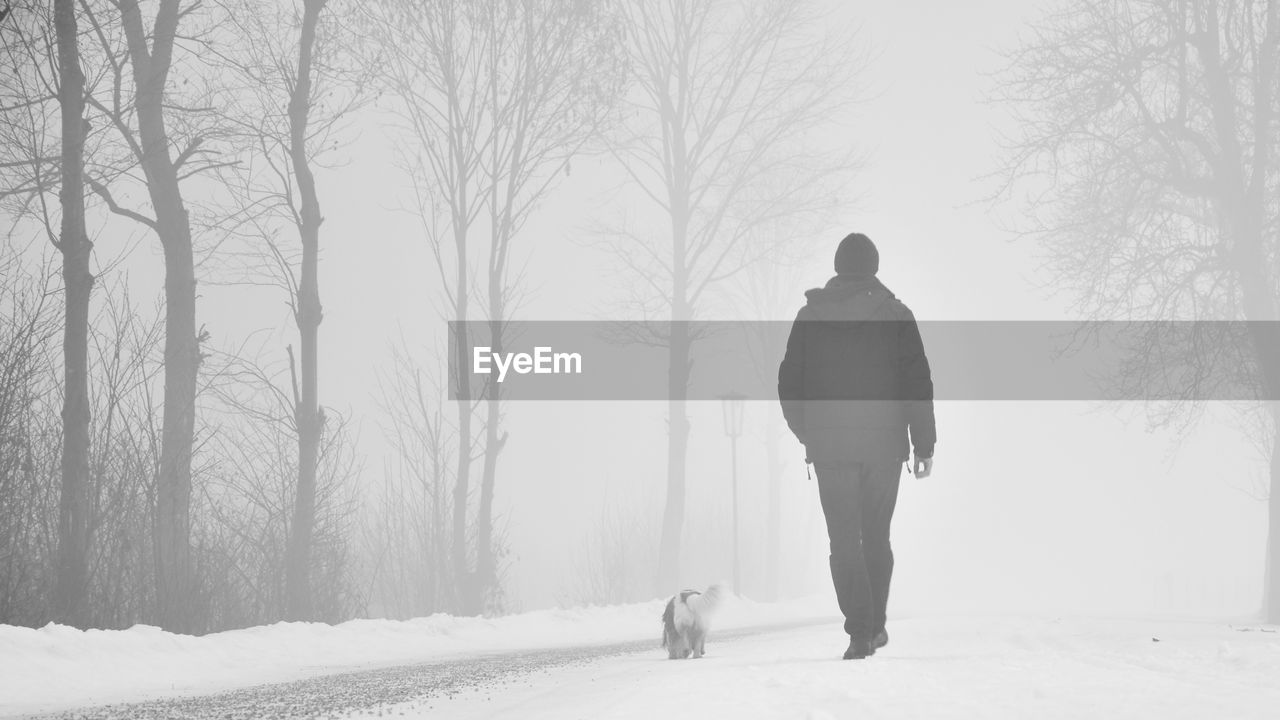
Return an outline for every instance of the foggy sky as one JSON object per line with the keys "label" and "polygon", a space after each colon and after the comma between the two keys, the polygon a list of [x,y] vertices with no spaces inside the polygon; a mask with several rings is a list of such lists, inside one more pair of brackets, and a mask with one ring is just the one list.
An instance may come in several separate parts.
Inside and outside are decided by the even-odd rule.
{"label": "foggy sky", "polygon": [[[938,403],[939,440],[933,477],[923,481],[904,475],[893,534],[898,561],[890,614],[979,610],[1244,614],[1253,610],[1261,584],[1265,507],[1246,492],[1264,473],[1259,456],[1230,425],[1230,412],[1218,406],[1188,441],[1146,431],[1140,407],[1104,408],[1088,403]],[[802,269],[808,287],[825,282],[836,242],[849,231],[865,232],[881,247],[881,279],[923,319],[1067,319],[1064,301],[1041,287],[1033,244],[1013,241],[983,200],[997,159],[996,132],[1008,122],[999,107],[981,104],[999,62],[993,50],[1013,46],[1020,28],[1045,5],[1025,0],[982,2],[836,3],[840,17],[858,26],[872,53],[864,102],[831,133],[830,143],[867,149],[870,162],[854,182],[859,193],[827,232],[830,248]],[[340,166],[317,176],[326,219],[322,230],[320,403],[351,414],[361,423],[360,446],[371,478],[382,470],[374,369],[390,367],[389,348],[401,332],[428,362],[430,346],[442,340],[445,324],[436,306],[436,275],[414,217],[394,209],[407,195],[390,162],[394,149],[377,123],[365,123]],[[666,469],[664,403],[528,403],[508,403],[505,423],[511,434],[499,470],[495,507],[511,543],[508,592],[517,610],[554,606],[564,597],[569,558],[610,502],[659,519]],[[582,158],[515,242],[518,263],[527,261],[528,294],[517,319],[594,319],[606,314],[616,297],[602,251],[583,245],[604,191],[619,181],[604,158]],[[801,448],[788,433],[784,517],[788,594],[827,591],[826,541],[814,482],[805,479]],[[694,542],[726,527],[727,447],[715,404],[692,406],[686,538]],[[278,290],[204,287],[197,311],[221,348],[235,347],[251,332],[273,322],[279,356],[289,336],[289,312]],[[750,407],[742,449],[744,536],[763,534],[763,407]],[[147,237],[127,264],[135,297],[155,297],[163,277],[158,247]],[[728,555],[720,566],[687,562],[682,580],[697,587],[729,575]],[[772,317],[789,320],[803,301],[799,294]],[[99,238],[99,260],[126,238]]]}

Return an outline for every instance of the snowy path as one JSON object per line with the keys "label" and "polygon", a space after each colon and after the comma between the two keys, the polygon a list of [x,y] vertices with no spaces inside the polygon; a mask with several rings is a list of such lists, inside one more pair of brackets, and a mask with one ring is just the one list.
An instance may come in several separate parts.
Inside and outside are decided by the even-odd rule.
{"label": "snowy path", "polygon": [[1125,621],[979,620],[965,619],[904,620],[893,625],[893,643],[868,661],[839,661],[844,642],[836,625],[714,640],[702,661],[669,662],[653,650],[600,659],[587,665],[557,667],[538,677],[500,687],[484,684],[446,697],[372,708],[357,717],[558,719],[743,718],[1158,718],[1280,718],[1280,634],[1211,624]]}
{"label": "snowy path", "polygon": [[[257,718],[320,718],[341,717],[394,704],[410,703],[419,708],[463,693],[484,696],[509,688],[541,683],[549,671],[622,655],[653,654],[658,651],[656,637],[644,640],[576,647],[506,652],[315,677],[291,682],[260,685],[215,694],[191,696],[137,703],[121,703],[36,716],[72,720],[215,718],[227,720]],[[769,627],[725,630],[718,635],[727,640],[765,633],[770,634],[812,625],[812,620]]]}
{"label": "snowy path", "polygon": [[41,717],[82,720],[113,719],[223,718],[227,719],[340,717],[349,712],[398,702],[413,701],[419,703],[449,696],[470,688],[499,688],[515,679],[540,671],[611,654],[638,651],[633,643],[591,649],[588,653],[561,649],[515,653],[445,662],[435,662],[324,676],[286,683],[263,685],[210,695],[183,697],[132,704],[120,704],[70,711]]}

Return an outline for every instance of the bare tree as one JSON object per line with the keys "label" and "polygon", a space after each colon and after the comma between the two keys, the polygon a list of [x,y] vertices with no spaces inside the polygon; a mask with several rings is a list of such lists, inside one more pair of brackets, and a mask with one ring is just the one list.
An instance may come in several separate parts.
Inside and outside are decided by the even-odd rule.
{"label": "bare tree", "polygon": [[[155,534],[158,623],[168,631],[195,631],[196,620],[189,611],[193,582],[190,536],[193,450],[195,431],[195,403],[203,334],[196,334],[196,261],[191,222],[181,182],[211,165],[204,145],[210,138],[195,119],[212,115],[199,96],[180,97],[171,84],[176,54],[201,48],[207,31],[179,28],[199,10],[199,1],[183,7],[181,0],[156,0],[153,26],[146,28],[140,0],[111,0],[110,7],[89,11],[97,4],[82,1],[85,17],[110,69],[103,86],[90,89],[87,101],[116,132],[124,150],[114,161],[98,164],[88,182],[112,212],[135,221],[152,230],[160,241],[165,263],[165,373],[162,440],[157,485]],[[154,217],[120,204],[111,188],[132,181],[144,185]],[[200,89],[199,78],[183,77],[184,81]]]}
{"label": "bare tree", "polygon": [[57,497],[51,473],[56,465],[56,455],[42,437],[47,436],[41,423],[48,406],[48,378],[54,371],[50,363],[59,326],[52,307],[56,293],[51,279],[56,276],[50,267],[42,267],[40,274],[28,273],[7,243],[0,247],[0,267],[5,273],[5,282],[0,288],[0,496],[6,500],[0,506],[0,622],[38,624],[47,622],[48,570],[39,559],[55,554],[58,540],[51,527],[57,515]]}
{"label": "bare tree", "polygon": [[[84,623],[93,627],[123,628],[150,619],[154,615],[153,558],[150,541],[154,496],[154,470],[158,456],[157,407],[150,396],[160,367],[153,360],[161,338],[160,322],[141,322],[127,298],[109,290],[95,294],[105,308],[92,317],[90,336],[92,447],[86,509],[87,532],[93,539],[88,556]],[[56,272],[44,267],[37,273],[18,268],[6,277],[6,296],[0,298],[0,356],[0,377],[13,392],[0,389],[0,493],[6,499],[0,506],[0,622],[38,626],[45,623],[57,589],[61,431],[61,368],[58,362],[61,319],[54,307]]]}
{"label": "bare tree", "polygon": [[309,115],[312,103],[313,62],[318,24],[327,0],[304,0],[298,47],[298,60],[293,87],[287,107],[289,122],[289,153],[300,199],[297,225],[302,246],[302,264],[298,288],[296,323],[300,334],[301,364],[301,392],[294,383],[294,396],[299,448],[298,482],[286,572],[286,590],[289,619],[311,619],[310,557],[315,516],[316,472],[324,415],[318,404],[318,330],[322,317],[318,284],[319,231],[322,219],[308,145]]}
{"label": "bare tree", "polygon": [[[32,218],[45,230],[52,245],[61,253],[64,289],[62,446],[57,570],[52,612],[54,620],[84,628],[87,614],[89,537],[88,531],[89,453],[88,323],[93,276],[89,269],[91,248],[86,229],[83,169],[87,128],[84,122],[84,76],[81,65],[75,0],[55,0],[51,10],[42,3],[20,3],[9,26],[4,28],[6,54],[13,73],[4,82],[3,133],[7,156],[0,171],[6,178],[0,196],[11,200],[18,218]],[[61,150],[52,157],[51,111],[55,104],[61,121]],[[50,196],[56,185],[60,199],[58,210],[52,209]],[[61,233],[53,233],[56,216],[60,215]],[[15,10],[10,3],[5,5],[5,16]]]}
{"label": "bare tree", "polygon": [[626,97],[628,124],[616,135],[612,150],[633,184],[664,216],[662,229],[620,229],[608,245],[635,281],[633,308],[645,320],[668,318],[671,331],[632,339],[669,348],[669,427],[666,492],[655,591],[665,593],[677,585],[685,500],[685,468],[690,426],[685,410],[692,344],[698,339],[694,325],[710,289],[773,251],[774,246],[745,243],[751,228],[768,221],[825,211],[841,199],[838,178],[856,164],[850,152],[806,144],[805,135],[838,117],[852,103],[853,77],[861,65],[849,34],[823,33],[813,3],[788,0],[745,2],[731,0],[627,0],[626,42],[636,88]]}
{"label": "bare tree", "polygon": [[90,624],[95,627],[126,628],[154,617],[155,602],[153,529],[156,482],[154,475],[159,453],[159,405],[154,395],[163,366],[156,358],[163,342],[163,317],[159,310],[144,314],[135,307],[124,282],[119,279],[96,295],[102,306],[91,321],[92,426],[91,483],[89,522],[92,539],[90,569]]}
{"label": "bare tree", "polygon": [[[511,0],[486,3],[488,33],[493,36],[484,70],[488,96],[487,112],[492,130],[484,165],[490,240],[486,267],[489,335],[493,352],[501,352],[514,284],[510,274],[513,241],[555,180],[602,126],[624,79],[621,54],[611,40],[616,22],[608,2],[581,3],[574,0]],[[508,433],[500,431],[500,385],[492,380],[486,384],[486,433],[477,522],[476,572],[480,586],[489,590],[497,588],[497,570],[493,546],[493,502],[497,463]]]}
{"label": "bare tree", "polygon": [[[215,353],[212,361],[218,368],[208,393],[218,401],[201,416],[211,421],[208,436],[215,460],[199,493],[196,533],[203,558],[199,598],[213,627],[237,627],[271,622],[294,612],[288,564],[296,561],[289,548],[297,534],[291,523],[297,509],[299,455],[297,451],[296,398],[279,379],[285,372],[277,362],[274,371],[245,356]],[[351,524],[355,516],[358,468],[343,415],[333,413],[319,444],[312,508],[312,546],[308,554],[307,575],[313,579],[305,602],[309,620],[338,622],[349,618],[362,604],[356,597],[349,559]]]}
{"label": "bare tree", "polygon": [[[1267,399],[1280,398],[1280,337],[1271,326],[1278,317],[1280,205],[1278,201],[1280,136],[1276,129],[1279,27],[1275,0],[1142,0],[1126,3],[1074,0],[1035,26],[1030,40],[1014,53],[996,96],[1010,103],[1020,121],[1003,174],[1008,197],[1029,196],[1036,224],[1026,230],[1042,241],[1057,288],[1074,292],[1078,310],[1095,319],[1195,320],[1218,319],[1250,321],[1242,332],[1196,325],[1170,334],[1169,325],[1153,324],[1135,346],[1125,381],[1130,389],[1193,398],[1214,390],[1210,383],[1245,381]],[[1280,437],[1272,437],[1265,615],[1271,622],[1280,619]],[[1280,403],[1271,402],[1270,413],[1280,419]]]}
{"label": "bare tree", "polygon": [[85,627],[88,604],[88,560],[90,540],[88,523],[90,414],[88,348],[90,296],[94,278],[90,270],[91,244],[86,231],[84,177],[85,109],[84,94],[85,78],[81,68],[76,0],[54,0],[54,23],[57,41],[59,76],[58,101],[61,114],[61,236],[56,246],[63,256],[63,278],[66,300],[63,349],[64,367],[63,439],[57,588],[55,592],[56,616],[65,623]]}
{"label": "bare tree", "polygon": [[[557,176],[598,129],[621,81],[620,56],[609,41],[613,28],[609,2],[507,0],[413,3],[396,0],[376,5],[375,15],[387,48],[387,80],[416,149],[404,164],[414,183],[416,203],[435,258],[451,320],[467,321],[473,296],[485,291],[491,345],[500,352],[516,284],[510,273],[512,243]],[[481,398],[474,398],[465,372],[456,377],[458,443],[453,501],[453,555],[460,611],[480,613],[498,587],[494,548],[493,501],[498,459],[507,436],[502,431],[499,387],[488,383]],[[482,470],[476,515],[474,566],[466,544],[472,458],[481,440],[471,429],[478,400],[486,404]],[[471,288],[470,247],[487,221],[488,238],[484,288]],[[453,340],[457,368],[468,367],[470,339],[462,334]]]}
{"label": "bare tree", "polygon": [[[420,3],[403,0],[373,4],[374,22],[388,48],[384,80],[399,101],[394,109],[407,126],[414,145],[399,161],[413,184],[413,199],[435,261],[449,318],[466,322],[473,291],[469,283],[473,269],[468,250],[468,236],[483,211],[482,166],[485,141],[481,116],[484,91],[476,81],[489,50],[478,19],[476,3],[430,2]],[[467,547],[467,515],[472,460],[477,449],[472,427],[475,405],[469,384],[461,374],[456,378],[457,440],[458,445],[451,512],[454,608],[474,612],[478,599]],[[470,350],[465,332],[453,339],[457,367],[465,368]]]}
{"label": "bare tree", "polygon": [[380,426],[393,452],[384,469],[384,484],[376,496],[366,534],[366,554],[369,558],[372,604],[381,612],[400,619],[450,610],[453,601],[449,487],[451,483],[453,430],[448,424],[442,383],[429,371],[432,365],[418,362],[403,344],[392,348],[392,366],[379,376]]}
{"label": "bare tree", "polygon": [[[350,115],[369,98],[367,77],[376,61],[353,57],[354,33],[340,25],[327,0],[304,0],[300,3],[264,3],[241,0],[220,0],[228,31],[227,48],[218,53],[226,66],[224,116],[231,125],[227,132],[246,150],[244,161],[223,172],[238,204],[218,226],[247,237],[248,282],[260,282],[264,265],[273,282],[287,291],[300,346],[297,359],[288,347],[298,449],[298,476],[285,571],[288,619],[310,619],[312,529],[314,525],[317,463],[325,412],[319,405],[318,332],[322,317],[319,288],[320,229],[323,220],[315,173],[326,152],[338,145],[336,134]],[[280,225],[291,226],[301,252],[295,252],[277,237]]]}

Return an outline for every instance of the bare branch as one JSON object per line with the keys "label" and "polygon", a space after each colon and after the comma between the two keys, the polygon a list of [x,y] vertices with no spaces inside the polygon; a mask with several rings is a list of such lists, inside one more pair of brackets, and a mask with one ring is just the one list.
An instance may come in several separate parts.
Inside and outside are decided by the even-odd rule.
{"label": "bare branch", "polygon": [[109,191],[105,186],[90,177],[85,179],[92,190],[103,199],[111,212],[138,222],[154,230],[158,229],[156,221],[137,212],[118,205]]}

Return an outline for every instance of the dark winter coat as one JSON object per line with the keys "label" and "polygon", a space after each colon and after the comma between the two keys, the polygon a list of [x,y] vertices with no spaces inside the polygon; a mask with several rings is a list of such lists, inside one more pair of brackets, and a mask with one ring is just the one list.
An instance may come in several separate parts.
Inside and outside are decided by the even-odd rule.
{"label": "dark winter coat", "polygon": [[824,286],[806,292],[807,303],[800,311],[793,325],[779,373],[778,391],[786,421],[814,462],[907,460],[909,439],[919,457],[932,457],[936,440],[931,372],[916,321],[910,310],[876,278],[837,275]]}

